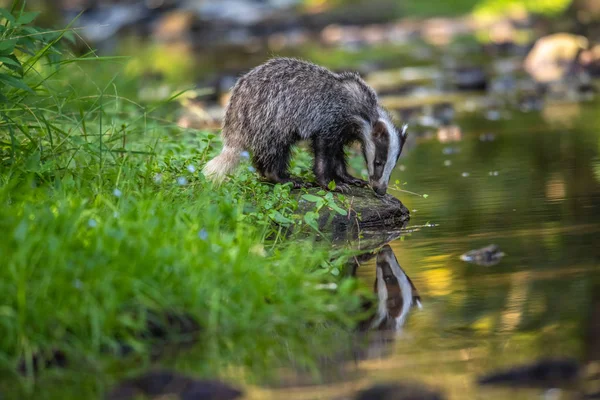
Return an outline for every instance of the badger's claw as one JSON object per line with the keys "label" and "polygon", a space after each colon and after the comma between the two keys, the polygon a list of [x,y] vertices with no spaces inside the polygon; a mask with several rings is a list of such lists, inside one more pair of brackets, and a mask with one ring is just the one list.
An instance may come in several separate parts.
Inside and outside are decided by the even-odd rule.
{"label": "badger's claw", "polygon": [[370,184],[366,181],[358,178],[351,177],[347,177],[344,181],[346,183],[350,185],[361,187],[366,187]]}
{"label": "badger's claw", "polygon": [[290,182],[292,182],[293,186],[294,189],[307,188],[314,187],[315,185],[314,183],[301,180],[300,178],[291,178]]}
{"label": "badger's claw", "polygon": [[341,182],[337,183],[336,182],[336,186],[334,190],[335,192],[344,193],[349,193],[351,189],[350,190],[350,186],[347,183]]}

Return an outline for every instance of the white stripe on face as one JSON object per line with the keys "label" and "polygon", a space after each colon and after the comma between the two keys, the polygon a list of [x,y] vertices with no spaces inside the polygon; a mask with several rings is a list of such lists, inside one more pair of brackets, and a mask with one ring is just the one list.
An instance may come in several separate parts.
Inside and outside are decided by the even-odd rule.
{"label": "white stripe on face", "polygon": [[374,172],[375,150],[375,146],[373,142],[372,135],[372,128],[368,122],[362,119],[362,130],[363,148],[366,159],[368,172],[369,176],[372,176]]}
{"label": "white stripe on face", "polygon": [[383,275],[383,272],[381,268],[376,268],[377,284],[377,289],[378,303],[377,312],[375,317],[371,324],[371,328],[377,328],[389,315],[387,307],[388,292]]}
{"label": "white stripe on face", "polygon": [[385,164],[384,171],[381,177],[378,182],[381,186],[387,186],[392,172],[396,164],[397,159],[400,149],[400,140],[398,135],[394,126],[385,115],[380,115],[380,120],[386,127],[387,132],[389,136],[389,146],[387,154],[387,159]]}
{"label": "white stripe on face", "polygon": [[396,257],[386,251],[384,258],[389,264],[394,275],[398,281],[403,301],[402,309],[396,320],[396,328],[397,330],[401,328],[405,322],[410,309],[413,304],[413,298],[412,287],[407,276],[398,263]]}

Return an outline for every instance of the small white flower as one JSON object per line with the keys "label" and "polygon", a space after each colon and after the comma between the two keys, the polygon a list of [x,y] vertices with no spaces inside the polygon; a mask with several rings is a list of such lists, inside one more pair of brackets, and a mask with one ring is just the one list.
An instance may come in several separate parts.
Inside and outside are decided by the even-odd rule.
{"label": "small white flower", "polygon": [[183,186],[187,184],[188,182],[188,180],[184,177],[180,177],[176,179],[178,180],[177,181],[178,185]]}
{"label": "small white flower", "polygon": [[450,160],[445,160],[444,162],[444,166],[446,166],[447,167],[452,165],[452,161]]}
{"label": "small white flower", "polygon": [[239,153],[242,158],[249,159],[249,152],[247,151],[243,151]]}
{"label": "small white flower", "polygon": [[155,175],[154,178],[153,177],[155,183],[160,184],[162,181],[162,174],[159,173]]}
{"label": "small white flower", "polygon": [[400,165],[399,168],[400,171],[405,171],[406,169],[405,165]]}
{"label": "small white flower", "polygon": [[418,210],[417,209],[413,209],[412,212],[417,212]]}
{"label": "small white flower", "polygon": [[202,240],[206,240],[208,238],[208,234],[204,227],[198,233],[198,237]]}
{"label": "small white flower", "polygon": [[194,173],[196,170],[196,169],[193,165],[189,165],[188,164],[187,169],[190,173]]}
{"label": "small white flower", "polygon": [[116,187],[113,191],[113,195],[118,198],[120,198],[122,195],[122,191],[117,188]]}
{"label": "small white flower", "polygon": [[90,228],[94,228],[97,227],[98,224],[96,220],[95,219],[91,219],[89,220],[88,221],[88,225]]}
{"label": "small white flower", "polygon": [[248,171],[253,172],[257,171],[256,170],[253,166],[249,166],[248,169]]}
{"label": "small white flower", "polygon": [[467,172],[463,172],[461,175],[463,176],[461,177],[468,177],[471,175]]}
{"label": "small white flower", "polygon": [[317,289],[330,290],[336,290],[337,288],[338,287],[336,283],[327,283],[325,284],[317,284],[316,287]]}

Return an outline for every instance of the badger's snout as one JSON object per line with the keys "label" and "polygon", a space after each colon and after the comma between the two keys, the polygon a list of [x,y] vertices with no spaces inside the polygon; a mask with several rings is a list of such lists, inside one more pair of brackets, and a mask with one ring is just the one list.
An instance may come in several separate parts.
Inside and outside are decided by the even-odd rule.
{"label": "badger's snout", "polygon": [[379,196],[384,196],[386,193],[387,189],[387,185],[383,185],[378,183],[371,183],[371,186],[375,193]]}

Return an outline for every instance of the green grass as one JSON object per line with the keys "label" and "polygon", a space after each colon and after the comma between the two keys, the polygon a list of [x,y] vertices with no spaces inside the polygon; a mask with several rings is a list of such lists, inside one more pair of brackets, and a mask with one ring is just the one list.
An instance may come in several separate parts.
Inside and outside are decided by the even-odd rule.
{"label": "green grass", "polygon": [[[208,132],[180,129],[174,124],[177,108],[172,100],[185,88],[174,88],[171,100],[147,105],[136,100],[139,83],[120,74],[107,75],[121,59],[99,59],[92,53],[76,59],[61,45],[69,31],[43,32],[29,25],[35,16],[14,8],[0,19],[0,91],[3,95],[0,111],[0,260],[0,371],[0,394],[57,398],[93,398],[108,388],[116,379],[148,365],[152,344],[139,338],[149,312],[171,311],[193,316],[202,329],[196,346],[171,362],[178,367],[214,377],[238,366],[249,379],[260,379],[268,371],[294,364],[312,368],[317,357],[334,350],[330,343],[352,325],[360,289],[355,281],[338,277],[346,253],[332,250],[314,228],[314,213],[306,217],[295,214],[300,194],[291,194],[289,186],[262,184],[245,163],[234,180],[215,188],[197,171],[220,149],[219,137]],[[67,369],[42,371],[33,379],[32,360],[55,349],[66,353],[69,363]],[[106,352],[120,343],[131,345],[135,352],[123,360]],[[312,198],[318,206],[344,211],[326,195],[322,200]],[[292,167],[298,172],[307,170],[311,159],[299,156]],[[17,365],[24,360],[28,378],[17,374]],[[336,283],[336,291],[322,283]]]}

